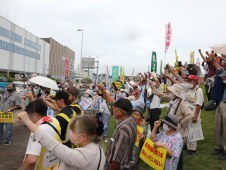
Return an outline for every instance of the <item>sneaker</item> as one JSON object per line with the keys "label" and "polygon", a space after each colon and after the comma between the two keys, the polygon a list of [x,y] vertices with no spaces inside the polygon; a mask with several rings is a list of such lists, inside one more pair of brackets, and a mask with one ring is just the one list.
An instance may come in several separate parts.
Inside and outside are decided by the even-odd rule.
{"label": "sneaker", "polygon": [[5,144],[6,145],[10,145],[11,141],[5,141],[4,145]]}
{"label": "sneaker", "polygon": [[224,152],[220,155],[219,155],[218,159],[221,160],[226,160],[226,152]]}
{"label": "sneaker", "polygon": [[5,140],[1,140],[1,143],[5,143]]}
{"label": "sneaker", "polygon": [[222,154],[223,153],[223,149],[222,148],[220,149],[214,149],[214,150],[211,154],[212,156],[216,156]]}
{"label": "sneaker", "polygon": [[103,141],[106,143],[108,143],[108,140],[106,139]]}
{"label": "sneaker", "polygon": [[188,150],[188,154],[191,155],[195,154],[196,153],[198,152],[195,150]]}

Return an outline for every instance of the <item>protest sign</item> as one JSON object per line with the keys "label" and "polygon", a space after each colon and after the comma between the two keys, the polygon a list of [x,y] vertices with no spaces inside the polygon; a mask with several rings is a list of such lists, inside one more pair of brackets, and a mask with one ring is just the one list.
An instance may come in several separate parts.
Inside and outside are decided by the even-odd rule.
{"label": "protest sign", "polygon": [[14,116],[13,112],[3,113],[5,112],[0,112],[0,123],[13,123],[14,121]]}
{"label": "protest sign", "polygon": [[139,126],[137,126],[137,135],[135,145],[136,146],[138,147],[139,145],[140,140],[139,135],[143,133],[143,128]]}
{"label": "protest sign", "polygon": [[147,138],[143,146],[140,154],[140,158],[146,163],[153,168],[157,170],[163,170],[164,168],[166,156],[166,149],[159,147],[155,148],[153,142],[148,138]]}
{"label": "protest sign", "polygon": [[90,106],[92,103],[92,101],[84,97],[83,98],[79,104],[81,106],[82,110],[87,110]]}

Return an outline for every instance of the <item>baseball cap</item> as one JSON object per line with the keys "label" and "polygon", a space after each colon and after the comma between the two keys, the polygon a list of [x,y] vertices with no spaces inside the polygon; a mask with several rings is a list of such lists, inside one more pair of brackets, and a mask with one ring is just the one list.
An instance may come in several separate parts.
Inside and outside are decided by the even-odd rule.
{"label": "baseball cap", "polygon": [[198,80],[197,76],[195,75],[189,75],[187,78],[190,80]]}
{"label": "baseball cap", "polygon": [[56,97],[53,97],[54,100],[58,100],[63,99],[64,101],[68,101],[69,99],[69,94],[65,91],[58,91],[55,96]]}
{"label": "baseball cap", "polygon": [[111,105],[119,108],[127,112],[128,113],[130,113],[132,110],[132,106],[131,102],[127,99],[121,98],[119,98],[116,102],[111,104]]}

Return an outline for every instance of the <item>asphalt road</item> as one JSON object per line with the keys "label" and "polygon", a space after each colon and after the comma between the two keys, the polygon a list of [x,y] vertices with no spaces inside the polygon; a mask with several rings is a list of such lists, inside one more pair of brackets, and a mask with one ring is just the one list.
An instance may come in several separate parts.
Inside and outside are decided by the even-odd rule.
{"label": "asphalt road", "polygon": [[18,170],[22,163],[26,149],[27,144],[30,133],[27,127],[26,127],[20,122],[17,120],[14,121],[13,136],[12,143],[8,146],[3,143],[0,143],[0,170]]}

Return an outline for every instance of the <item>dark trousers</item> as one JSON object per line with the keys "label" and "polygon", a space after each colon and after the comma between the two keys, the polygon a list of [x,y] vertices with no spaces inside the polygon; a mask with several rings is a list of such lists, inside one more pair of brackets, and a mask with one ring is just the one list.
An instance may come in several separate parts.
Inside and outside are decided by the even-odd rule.
{"label": "dark trousers", "polygon": [[[154,122],[160,119],[159,118],[159,117],[161,113],[161,109],[160,108],[156,108],[154,109],[149,109],[148,112],[149,110],[150,119],[150,123],[151,131],[154,127]],[[159,131],[158,129],[156,133],[159,133]]]}

